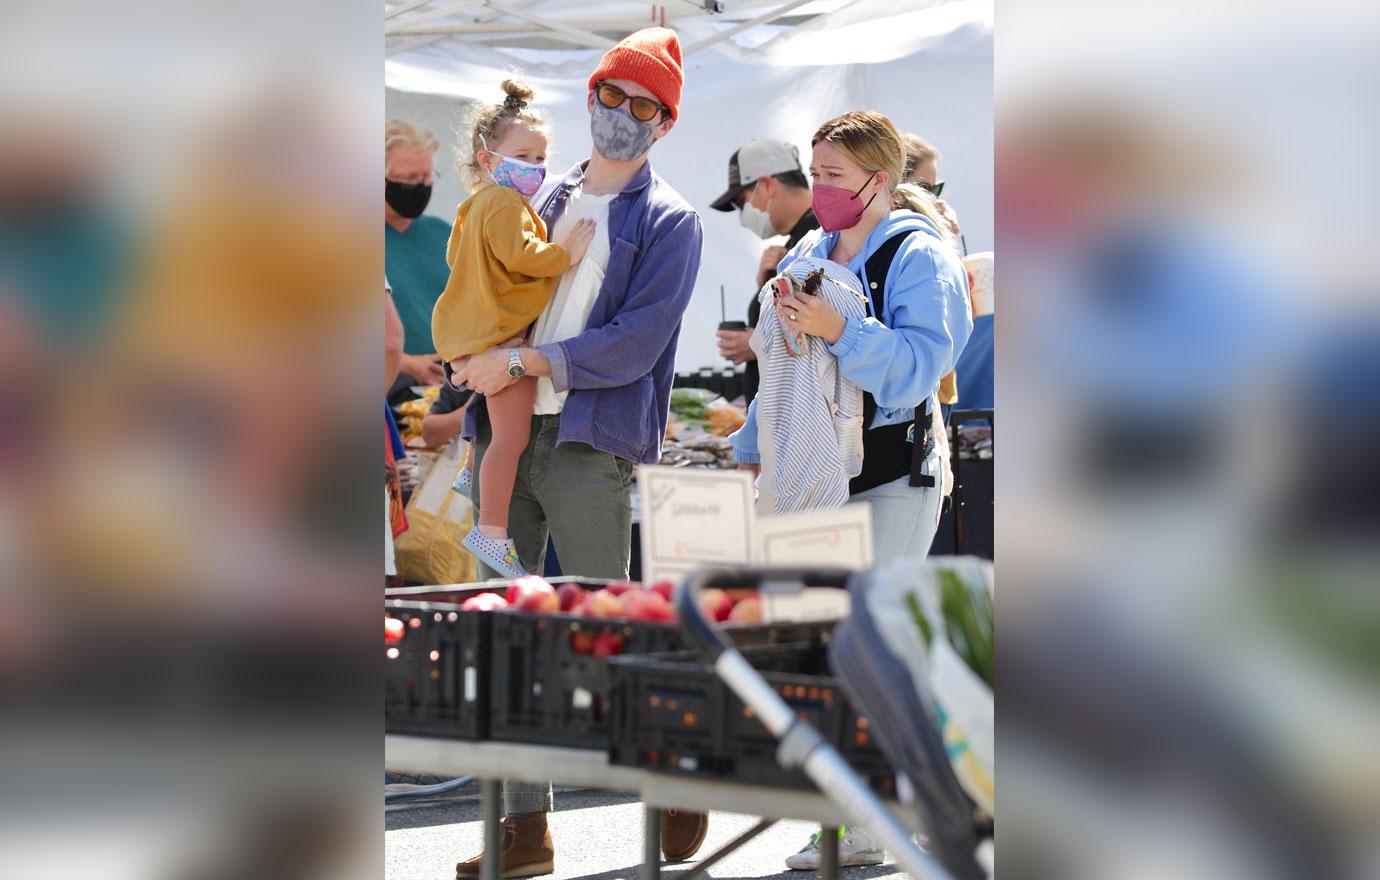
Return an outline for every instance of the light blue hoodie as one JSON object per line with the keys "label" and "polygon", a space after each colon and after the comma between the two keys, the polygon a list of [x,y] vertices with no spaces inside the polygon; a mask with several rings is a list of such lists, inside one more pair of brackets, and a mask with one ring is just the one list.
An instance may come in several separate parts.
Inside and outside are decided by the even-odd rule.
{"label": "light blue hoodie", "polygon": [[[916,408],[936,392],[941,377],[951,371],[973,328],[966,272],[957,253],[943,241],[934,226],[922,215],[906,210],[895,210],[871,231],[860,253],[849,262],[848,269],[863,278],[866,288],[871,291],[864,264],[890,237],[905,230],[917,231],[902,243],[889,268],[883,314],[873,317],[849,319],[841,338],[829,350],[838,358],[842,374],[876,398],[878,410],[871,427],[908,422],[914,418]],[[806,236],[778,265],[779,273],[804,256],[827,259],[839,235],[818,230]],[[755,400],[749,408],[747,423],[732,438],[735,458],[742,463],[760,463]],[[875,303],[869,303],[869,312],[875,314]]]}

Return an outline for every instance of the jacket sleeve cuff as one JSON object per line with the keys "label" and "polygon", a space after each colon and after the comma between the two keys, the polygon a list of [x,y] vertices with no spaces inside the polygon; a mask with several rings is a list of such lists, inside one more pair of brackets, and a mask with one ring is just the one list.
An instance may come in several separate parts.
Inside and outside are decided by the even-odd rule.
{"label": "jacket sleeve cuff", "polygon": [[759,451],[748,446],[756,446],[746,438],[745,431],[741,429],[731,437],[734,459],[743,464],[761,464],[761,457]]}
{"label": "jacket sleeve cuff", "polygon": [[551,378],[554,390],[559,393],[568,391],[570,387],[569,378],[569,365],[563,348],[560,343],[550,343],[545,345],[537,346],[536,350],[549,362],[551,370]]}
{"label": "jacket sleeve cuff", "polygon": [[855,317],[851,317],[847,319],[845,328],[838,341],[829,347],[830,352],[836,357],[841,358],[851,351],[855,345],[861,332],[861,320]]}

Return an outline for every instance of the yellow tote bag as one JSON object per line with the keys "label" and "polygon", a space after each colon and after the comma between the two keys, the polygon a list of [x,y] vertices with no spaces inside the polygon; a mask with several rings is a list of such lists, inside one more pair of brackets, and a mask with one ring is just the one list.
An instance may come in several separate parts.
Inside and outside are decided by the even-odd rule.
{"label": "yellow tote bag", "polygon": [[460,543],[473,526],[473,507],[468,496],[454,490],[452,486],[465,460],[467,444],[458,438],[449,443],[420,487],[415,491],[406,508],[408,529],[395,540],[395,557],[398,576],[425,584],[449,584],[474,582],[477,578],[476,560]]}

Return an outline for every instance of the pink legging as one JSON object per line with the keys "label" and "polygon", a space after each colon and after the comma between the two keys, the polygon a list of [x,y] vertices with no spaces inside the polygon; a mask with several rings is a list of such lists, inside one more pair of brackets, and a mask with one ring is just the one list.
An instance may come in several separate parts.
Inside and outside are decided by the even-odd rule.
{"label": "pink legging", "polygon": [[479,525],[507,529],[512,492],[515,484],[518,461],[529,443],[537,380],[531,376],[519,380],[502,391],[486,398],[488,415],[492,430],[492,438],[483,458],[479,472],[480,494]]}

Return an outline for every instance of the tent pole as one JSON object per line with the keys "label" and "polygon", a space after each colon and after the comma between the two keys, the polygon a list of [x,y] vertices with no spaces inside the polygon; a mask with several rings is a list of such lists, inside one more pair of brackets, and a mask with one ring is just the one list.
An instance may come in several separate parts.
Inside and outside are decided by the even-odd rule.
{"label": "tent pole", "polygon": [[614,41],[595,33],[540,16],[507,4],[485,0],[485,5],[496,11],[540,25],[554,31],[565,34],[594,48],[609,48],[615,45]]}
{"label": "tent pole", "polygon": [[385,9],[385,20],[391,19],[403,14],[425,4],[431,0],[408,0],[394,7]]}
{"label": "tent pole", "polygon": [[781,7],[733,27],[692,45],[684,50],[684,56],[688,56],[696,52],[730,38],[742,32],[762,24],[768,23],[805,4],[811,0],[791,0]]}
{"label": "tent pole", "polygon": [[386,26],[385,30],[386,34],[397,32],[402,28],[416,26],[428,21],[451,16],[468,8],[482,5],[484,0],[465,0],[420,14]]}

